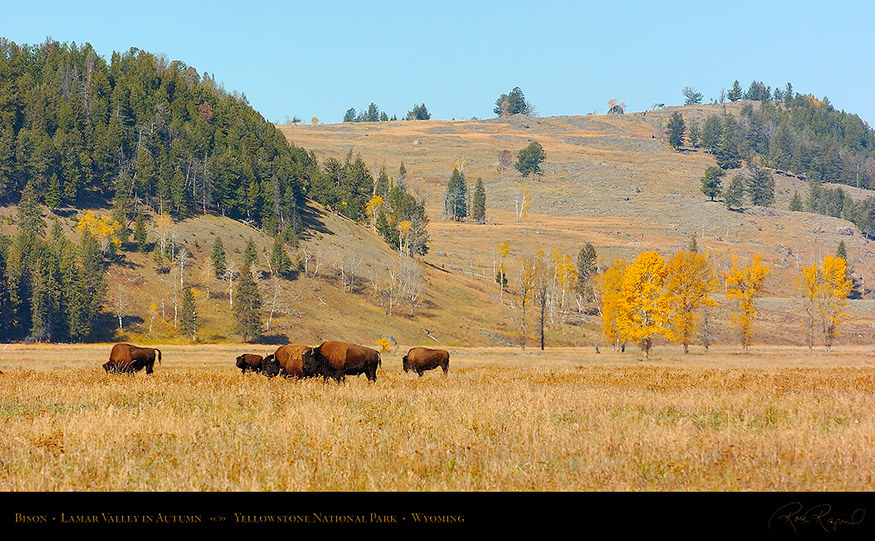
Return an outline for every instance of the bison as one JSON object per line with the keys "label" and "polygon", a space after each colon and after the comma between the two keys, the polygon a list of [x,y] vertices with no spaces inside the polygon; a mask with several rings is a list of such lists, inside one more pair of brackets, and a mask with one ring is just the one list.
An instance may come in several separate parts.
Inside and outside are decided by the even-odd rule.
{"label": "bison", "polygon": [[260,355],[252,354],[242,354],[236,358],[236,365],[244,375],[247,370],[260,373],[268,377],[272,377],[278,374],[280,370],[279,364],[275,359],[273,354],[264,357]]}
{"label": "bison", "polygon": [[111,351],[109,361],[103,364],[103,367],[107,373],[111,372],[116,373],[127,373],[132,374],[145,367],[147,374],[152,374],[156,356],[159,363],[161,362],[161,351],[156,348],[151,348],[141,347],[125,343],[121,343],[114,345]]}
{"label": "bison", "polygon": [[422,347],[414,347],[409,350],[407,354],[402,357],[402,366],[405,373],[413,369],[421,378],[424,371],[436,368],[441,367],[444,375],[447,375],[449,362],[449,355],[448,351],[440,349],[433,349]]}
{"label": "bison", "polygon": [[304,359],[303,368],[305,376],[314,376],[321,375],[326,382],[329,377],[338,382],[345,381],[345,375],[359,375],[364,373],[369,381],[376,382],[377,368],[382,365],[379,352],[370,348],[341,341],[327,341],[314,349],[312,357]]}
{"label": "bison", "polygon": [[310,377],[317,374],[311,373],[305,374],[304,367],[306,364],[312,373],[314,362],[314,358],[315,352],[314,348],[309,346],[296,344],[297,345],[284,345],[279,347],[273,355],[279,366],[279,372],[286,377],[293,377],[297,378]]}

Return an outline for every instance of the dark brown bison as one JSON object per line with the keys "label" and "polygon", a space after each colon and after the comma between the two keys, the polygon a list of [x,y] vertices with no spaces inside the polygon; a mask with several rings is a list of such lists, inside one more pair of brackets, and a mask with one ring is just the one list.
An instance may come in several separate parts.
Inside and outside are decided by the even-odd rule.
{"label": "dark brown bison", "polygon": [[284,345],[279,347],[273,355],[279,365],[279,371],[283,376],[299,378],[308,377],[316,375],[312,373],[305,375],[304,368],[305,364],[309,367],[313,367],[315,351],[313,347],[297,344],[295,345]]}
{"label": "dark brown bison", "polygon": [[103,367],[107,373],[111,372],[116,373],[127,373],[132,374],[145,367],[147,374],[152,374],[156,356],[159,363],[161,362],[161,351],[155,348],[140,347],[126,343],[114,344],[111,351],[109,361],[103,364]]}
{"label": "dark brown bison", "polygon": [[377,370],[381,363],[380,352],[370,348],[341,341],[328,341],[315,348],[312,358],[304,359],[303,368],[305,376],[316,376],[321,375],[326,382],[330,377],[338,382],[345,381],[345,375],[355,375],[366,374],[369,381],[375,382]]}
{"label": "dark brown bison", "polygon": [[422,347],[414,347],[409,350],[407,354],[402,357],[402,365],[405,372],[414,371],[421,377],[424,371],[434,369],[438,367],[442,368],[444,375],[448,373],[449,355],[448,351],[439,349],[433,349]]}
{"label": "dark brown bison", "polygon": [[273,354],[264,357],[260,355],[252,354],[242,354],[236,358],[236,365],[244,375],[247,370],[260,373],[269,377],[272,377],[278,374],[280,370],[279,364],[274,358]]}

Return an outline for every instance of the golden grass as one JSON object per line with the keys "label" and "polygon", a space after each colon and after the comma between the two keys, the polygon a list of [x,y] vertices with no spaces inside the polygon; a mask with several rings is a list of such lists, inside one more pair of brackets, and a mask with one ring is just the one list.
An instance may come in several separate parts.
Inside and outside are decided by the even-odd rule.
{"label": "golden grass", "polygon": [[828,356],[791,348],[767,348],[754,355],[735,355],[731,349],[685,356],[668,347],[644,364],[635,353],[617,354],[571,348],[549,351],[490,348],[453,351],[448,378],[431,371],[421,379],[400,370],[399,352],[386,352],[376,385],[354,377],[342,385],[240,374],[233,366],[233,356],[249,346],[164,347],[164,361],[152,376],[105,375],[100,367],[108,346],[57,347],[12,345],[0,353],[0,491],[871,491],[875,485],[875,364],[864,349]]}

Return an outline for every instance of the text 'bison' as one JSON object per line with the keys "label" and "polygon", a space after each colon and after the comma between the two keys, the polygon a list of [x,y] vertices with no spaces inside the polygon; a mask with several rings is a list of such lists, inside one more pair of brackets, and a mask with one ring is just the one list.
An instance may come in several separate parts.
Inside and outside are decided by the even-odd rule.
{"label": "text 'bison'", "polygon": [[370,348],[341,341],[327,341],[314,349],[314,355],[303,363],[303,370],[306,376],[321,375],[326,382],[330,377],[338,382],[345,381],[345,375],[355,375],[366,374],[368,380],[375,383],[377,370],[381,363],[380,352]]}
{"label": "text 'bison'", "polygon": [[402,365],[405,372],[413,370],[421,377],[424,371],[430,370],[438,367],[442,368],[444,375],[448,373],[449,357],[449,352],[445,350],[420,347],[414,347],[409,350],[407,354],[402,357]]}
{"label": "text 'bison'", "polygon": [[159,363],[161,362],[161,351],[155,348],[151,348],[141,347],[125,343],[121,343],[114,345],[111,351],[109,361],[103,364],[103,367],[107,373],[111,372],[116,373],[128,373],[132,374],[145,367],[147,374],[152,374],[156,356]]}

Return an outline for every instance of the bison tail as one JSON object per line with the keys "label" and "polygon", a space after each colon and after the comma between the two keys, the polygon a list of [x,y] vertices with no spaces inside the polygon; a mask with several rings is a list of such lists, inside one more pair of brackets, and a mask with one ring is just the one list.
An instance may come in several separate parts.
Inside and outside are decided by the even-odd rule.
{"label": "bison tail", "polygon": [[381,356],[379,352],[377,353],[378,361],[378,366],[381,367]]}
{"label": "bison tail", "polygon": [[156,353],[157,351],[158,358],[158,362],[161,363],[161,359],[162,355],[160,350],[156,348],[155,349]]}

